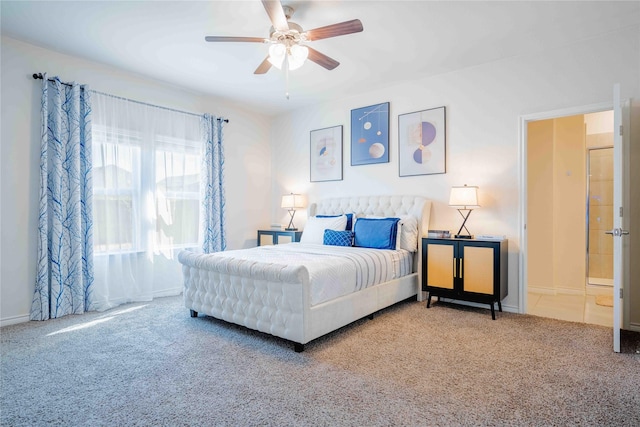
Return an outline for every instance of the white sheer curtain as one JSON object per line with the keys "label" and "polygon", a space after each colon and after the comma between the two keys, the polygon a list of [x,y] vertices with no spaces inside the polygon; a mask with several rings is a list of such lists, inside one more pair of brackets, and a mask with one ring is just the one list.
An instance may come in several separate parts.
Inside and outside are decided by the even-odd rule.
{"label": "white sheer curtain", "polygon": [[200,180],[203,144],[200,116],[169,110],[96,92],[92,92],[93,120],[92,136],[93,140],[94,220],[94,260],[95,280],[92,298],[95,309],[102,310],[127,302],[146,301],[158,296],[177,295],[182,291],[182,279],[181,266],[175,257],[182,248],[198,248]]}

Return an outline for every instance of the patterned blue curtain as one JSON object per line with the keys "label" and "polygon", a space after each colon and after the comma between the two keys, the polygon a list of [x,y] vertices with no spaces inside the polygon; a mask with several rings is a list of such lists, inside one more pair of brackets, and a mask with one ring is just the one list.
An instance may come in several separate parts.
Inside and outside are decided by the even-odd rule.
{"label": "patterned blue curtain", "polygon": [[41,138],[38,260],[35,292],[29,317],[33,320],[45,320],[71,314],[80,314],[90,309],[93,277],[92,198],[91,112],[89,92],[84,86],[62,83],[57,77],[49,81],[45,73],[43,80],[41,103]]}
{"label": "patterned blue curtain", "polygon": [[224,170],[223,135],[223,121],[209,114],[205,114],[202,119],[203,133],[205,137],[205,143],[203,159],[201,194],[201,217],[202,249],[204,253],[211,253],[225,250],[226,246],[225,219],[225,205],[224,182],[223,176]]}

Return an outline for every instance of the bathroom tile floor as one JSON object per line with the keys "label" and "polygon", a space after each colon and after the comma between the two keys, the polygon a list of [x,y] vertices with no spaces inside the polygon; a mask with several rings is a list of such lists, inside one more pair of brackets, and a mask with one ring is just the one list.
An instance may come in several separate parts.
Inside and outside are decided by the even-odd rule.
{"label": "bathroom tile floor", "polygon": [[569,321],[593,324],[609,327],[613,327],[613,308],[596,304],[596,295],[569,295],[565,294],[553,295],[528,292],[527,314]]}

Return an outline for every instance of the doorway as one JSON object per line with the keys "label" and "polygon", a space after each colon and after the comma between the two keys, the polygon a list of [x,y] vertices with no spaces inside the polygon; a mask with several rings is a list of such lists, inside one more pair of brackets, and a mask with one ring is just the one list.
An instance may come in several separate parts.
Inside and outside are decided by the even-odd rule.
{"label": "doorway", "polygon": [[526,122],[527,142],[526,154],[527,210],[527,267],[526,312],[544,317],[609,326],[613,326],[613,274],[613,244],[603,232],[612,228],[613,210],[613,112],[607,110],[570,115],[562,115]]}

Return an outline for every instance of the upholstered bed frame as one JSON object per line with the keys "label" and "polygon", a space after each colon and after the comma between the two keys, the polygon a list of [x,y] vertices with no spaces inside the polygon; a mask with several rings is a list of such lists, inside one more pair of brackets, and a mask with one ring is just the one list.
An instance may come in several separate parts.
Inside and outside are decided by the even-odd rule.
{"label": "upholstered bed frame", "polygon": [[[194,317],[201,313],[292,341],[297,352],[303,351],[306,343],[364,317],[370,316],[379,310],[416,295],[422,301],[421,280],[421,243],[414,255],[412,274],[361,290],[314,306],[310,304],[309,277],[304,268],[293,266],[278,270],[277,274],[264,270],[256,274],[255,269],[248,268],[246,263],[234,263],[228,259],[184,251],[179,254],[179,261],[183,264],[185,305]],[[309,216],[349,213],[360,215],[397,217],[411,215],[418,219],[418,239],[428,230],[431,202],[418,196],[370,196],[358,197],[328,198],[309,206]]]}

